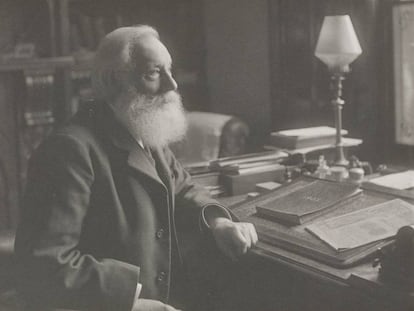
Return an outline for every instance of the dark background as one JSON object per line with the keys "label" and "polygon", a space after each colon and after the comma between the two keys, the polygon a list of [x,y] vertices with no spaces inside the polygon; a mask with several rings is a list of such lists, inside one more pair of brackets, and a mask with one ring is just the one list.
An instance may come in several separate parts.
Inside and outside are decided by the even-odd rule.
{"label": "dark background", "polygon": [[[4,58],[0,64],[0,230],[14,228],[17,221],[17,207],[24,184],[27,160],[32,151],[49,131],[69,117],[88,94],[90,56],[104,34],[119,26],[144,23],[156,26],[173,57],[175,74],[186,106],[189,110],[211,111],[235,115],[246,121],[251,129],[250,150],[259,150],[272,130],[319,125],[333,125],[333,112],[329,100],[329,75],[325,66],[312,55],[324,15],[349,14],[364,52],[352,65],[344,83],[344,96],[343,125],[349,132],[349,136],[363,139],[364,143],[358,150],[359,159],[370,161],[374,167],[381,163],[395,163],[409,165],[413,163],[412,148],[394,144],[394,120],[391,11],[397,1],[385,0],[135,0],[109,1],[65,0],[22,1],[0,0],[0,54],[5,55],[11,54],[18,43],[34,43],[36,55],[43,60],[33,67],[25,60],[12,60]],[[36,119],[30,124],[30,116],[39,111],[53,113],[54,122]],[[30,82],[32,77],[53,77],[53,81],[39,79],[34,84]],[[68,64],[59,56],[74,56],[76,61]]]}

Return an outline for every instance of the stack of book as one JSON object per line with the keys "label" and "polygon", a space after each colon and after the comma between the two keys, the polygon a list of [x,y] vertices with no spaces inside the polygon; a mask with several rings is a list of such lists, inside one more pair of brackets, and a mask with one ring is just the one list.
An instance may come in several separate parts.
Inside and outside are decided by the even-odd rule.
{"label": "stack of book", "polygon": [[219,159],[210,163],[210,168],[221,173],[223,183],[230,195],[236,195],[255,191],[256,185],[259,182],[274,181],[283,181],[285,170],[285,166],[281,163],[288,157],[287,153],[279,151],[269,151],[267,152],[253,153],[244,155]]}
{"label": "stack of book", "polygon": [[[283,149],[292,150],[315,147],[318,146],[331,145],[335,144],[336,138],[336,129],[331,127],[325,126],[320,126],[316,127],[312,127],[284,130],[270,133],[269,145],[278,148]],[[346,135],[348,133],[346,130],[342,130],[342,135]]]}
{"label": "stack of book", "polygon": [[322,180],[315,180],[292,192],[286,192],[278,196],[275,196],[273,200],[269,200],[261,203],[256,206],[258,216],[268,217],[276,221],[293,225],[299,225],[319,217],[324,214],[329,212],[336,207],[338,203],[361,193],[361,191],[357,185],[349,183],[335,183]]}

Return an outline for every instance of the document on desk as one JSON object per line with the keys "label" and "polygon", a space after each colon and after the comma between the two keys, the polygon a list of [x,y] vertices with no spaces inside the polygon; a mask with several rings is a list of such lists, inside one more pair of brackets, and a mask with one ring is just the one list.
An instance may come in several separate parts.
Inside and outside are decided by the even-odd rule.
{"label": "document on desk", "polygon": [[396,189],[402,190],[414,187],[414,170],[408,170],[406,171],[392,174],[386,175],[369,180],[370,183],[373,183],[379,185]]}
{"label": "document on desk", "polygon": [[395,199],[340,216],[310,224],[305,228],[332,247],[338,252],[354,248],[374,242],[392,237],[396,234],[399,228],[406,225],[414,224],[414,205],[408,203],[400,199]]}

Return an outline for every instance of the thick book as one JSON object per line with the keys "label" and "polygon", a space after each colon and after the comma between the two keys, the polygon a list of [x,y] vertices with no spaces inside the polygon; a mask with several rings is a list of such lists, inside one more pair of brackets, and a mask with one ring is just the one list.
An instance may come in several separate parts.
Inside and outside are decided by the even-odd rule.
{"label": "thick book", "polygon": [[[319,126],[317,127],[312,127],[296,129],[277,131],[279,132],[272,132],[270,135],[270,145],[283,149],[288,149],[288,150],[312,147],[322,145],[328,145],[336,143],[336,129],[331,127],[325,126]],[[347,130],[342,130],[341,132],[342,136],[347,134]]]}
{"label": "thick book", "polygon": [[361,191],[357,185],[349,183],[335,183],[324,180],[315,180],[294,191],[278,197],[273,200],[256,205],[256,209],[259,216],[269,217],[279,222],[288,223],[295,225],[302,224],[318,217],[334,208],[336,204],[360,193]]}

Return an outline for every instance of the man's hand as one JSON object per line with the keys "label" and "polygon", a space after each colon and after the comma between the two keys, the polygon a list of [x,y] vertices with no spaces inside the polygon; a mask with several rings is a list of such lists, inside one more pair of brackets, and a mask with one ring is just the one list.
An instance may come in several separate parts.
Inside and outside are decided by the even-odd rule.
{"label": "man's hand", "polygon": [[210,222],[210,227],[213,235],[218,247],[222,252],[233,260],[235,260],[239,257],[244,254],[253,246],[257,243],[258,237],[254,226],[250,223],[240,223],[234,222],[227,218],[219,217]]}
{"label": "man's hand", "polygon": [[181,311],[169,305],[167,305],[161,302],[156,300],[146,299],[138,299],[134,305],[132,311]]}

